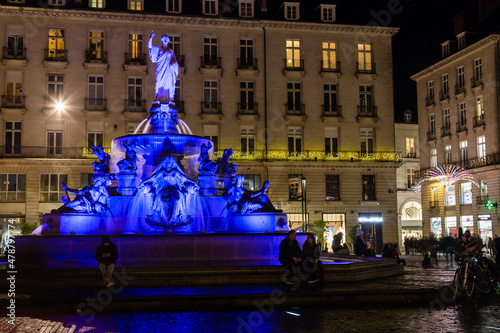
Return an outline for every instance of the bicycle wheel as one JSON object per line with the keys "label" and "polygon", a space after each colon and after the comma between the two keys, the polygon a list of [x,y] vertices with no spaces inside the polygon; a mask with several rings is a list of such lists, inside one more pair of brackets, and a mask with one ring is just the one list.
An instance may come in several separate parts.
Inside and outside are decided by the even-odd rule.
{"label": "bicycle wheel", "polygon": [[474,274],[470,271],[469,271],[465,281],[465,291],[467,295],[468,296],[470,297],[473,293],[475,285],[473,275]]}
{"label": "bicycle wheel", "polygon": [[474,269],[476,270],[473,272],[474,276],[474,284],[478,291],[482,293],[489,293],[491,289],[491,285],[490,281],[488,277],[480,266],[476,266]]}
{"label": "bicycle wheel", "polygon": [[461,268],[457,269],[455,273],[453,282],[452,287],[453,295],[453,299],[456,299],[460,292],[462,285],[463,287],[463,281],[462,279]]}

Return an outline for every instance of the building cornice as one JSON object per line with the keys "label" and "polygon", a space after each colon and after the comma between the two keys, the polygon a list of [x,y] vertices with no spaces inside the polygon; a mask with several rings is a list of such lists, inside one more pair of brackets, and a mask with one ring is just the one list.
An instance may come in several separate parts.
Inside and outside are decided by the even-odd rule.
{"label": "building cornice", "polygon": [[340,32],[355,33],[386,34],[392,36],[398,32],[399,28],[374,26],[326,24],[322,23],[294,22],[263,20],[244,20],[228,18],[185,16],[162,14],[147,14],[116,12],[79,10],[65,9],[54,9],[23,7],[0,7],[0,15],[33,17],[62,18],[112,22],[128,22],[132,23],[139,22],[159,24],[168,24],[200,26],[237,27],[243,27],[251,29],[259,29],[263,28],[274,29],[288,29],[299,30]]}
{"label": "building cornice", "polygon": [[500,35],[492,34],[469,46],[442,60],[409,77],[413,80],[416,81],[421,78],[437,70],[442,67],[451,63],[473,52],[482,47],[491,43],[494,43],[500,40]]}

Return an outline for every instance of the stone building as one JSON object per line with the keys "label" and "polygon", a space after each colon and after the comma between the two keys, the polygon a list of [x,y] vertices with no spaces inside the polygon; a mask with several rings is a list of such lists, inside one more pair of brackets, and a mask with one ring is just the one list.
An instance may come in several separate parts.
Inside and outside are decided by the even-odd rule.
{"label": "stone building", "polygon": [[[156,31],[155,46],[162,34],[169,34],[180,66],[175,104],[194,134],[213,139],[216,157],[225,149],[233,147],[235,161],[249,188],[257,190],[266,179],[272,182],[268,194],[278,207],[286,212],[293,227],[301,226],[303,218],[311,222],[320,219],[328,221],[334,233],[361,222],[368,238],[379,250],[383,242],[398,241],[396,172],[401,160],[394,143],[391,39],[398,29],[378,26],[372,21],[354,22],[343,17],[342,6],[334,1],[184,0],[153,1],[131,0],[119,5],[103,0],[77,1],[49,0],[44,7],[31,0],[2,0],[0,10],[0,43],[3,47],[0,81],[2,92],[1,118],[5,131],[1,138],[0,181],[5,187],[0,193],[0,217],[36,223],[41,215],[60,205],[61,181],[76,189],[88,185],[92,172],[92,144],[109,147],[114,138],[132,133],[147,114],[154,96],[154,65],[149,60],[147,43],[152,30]],[[301,206],[307,195],[307,208]]]}
{"label": "stone building", "polygon": [[447,186],[440,182],[427,181],[422,184],[422,199],[424,235],[459,235],[459,228],[466,229],[486,240],[500,231],[499,217],[496,205],[499,198],[500,185],[499,108],[499,57],[500,35],[494,34],[481,38],[474,34],[464,31],[457,35],[457,41],[448,41],[442,44],[443,59],[411,77],[417,84],[418,105],[421,175],[430,168],[446,165],[456,165],[474,177],[476,184],[459,179]]}

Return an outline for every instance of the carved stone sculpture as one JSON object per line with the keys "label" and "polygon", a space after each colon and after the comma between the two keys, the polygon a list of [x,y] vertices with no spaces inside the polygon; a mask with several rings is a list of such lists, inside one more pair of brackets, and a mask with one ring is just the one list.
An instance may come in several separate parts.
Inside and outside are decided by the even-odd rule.
{"label": "carved stone sculpture", "polygon": [[224,150],[222,158],[218,159],[217,164],[218,168],[217,169],[217,174],[225,176],[226,175],[233,176],[236,172],[237,166],[235,165],[231,162],[229,162],[230,156],[233,156],[233,151],[231,147],[230,149]]}
{"label": "carved stone sculpture", "polygon": [[[74,189],[68,188],[63,182],[61,185],[67,195],[60,198],[64,205],[58,209],[51,212],[54,213],[60,213],[81,212],[91,214],[102,214],[106,212],[107,206],[107,201],[110,195],[106,186],[106,177],[94,177],[94,183],[81,189]],[[74,199],[70,201],[69,193],[77,194]]]}
{"label": "carved stone sculpture", "polygon": [[125,158],[117,163],[118,168],[120,171],[120,173],[134,173],[137,169],[137,158],[135,150],[135,143],[133,142],[128,143],[123,141],[122,145],[126,148],[125,157]]}
{"label": "carved stone sculpture", "polygon": [[283,212],[279,210],[276,210],[269,199],[266,194],[269,184],[268,180],[264,183],[262,189],[258,191],[248,191],[243,187],[244,177],[240,175],[236,175],[234,178],[235,184],[226,191],[223,196],[227,203],[227,208],[230,213],[241,213],[264,212]]}
{"label": "carved stone sculpture", "polygon": [[202,144],[200,148],[201,151],[198,160],[200,163],[198,169],[199,173],[201,174],[210,175],[215,174],[215,173],[217,169],[217,163],[214,163],[216,162],[210,160],[209,151],[212,147],[212,145],[209,141],[208,145]]}
{"label": "carved stone sculpture", "polygon": [[168,103],[173,101],[175,93],[175,85],[179,70],[179,66],[175,55],[172,49],[168,48],[168,44],[170,43],[170,39],[168,35],[162,35],[161,42],[163,46],[155,46],[152,44],[155,33],[153,31],[148,42],[149,53],[151,61],[157,64],[156,71],[156,86],[155,84],[156,101],[163,103]]}
{"label": "carved stone sculpture", "polygon": [[101,173],[109,173],[110,167],[110,155],[105,152],[104,151],[103,147],[97,146],[93,146],[93,154],[97,156],[98,161],[93,162],[92,164],[94,168],[94,172]]}

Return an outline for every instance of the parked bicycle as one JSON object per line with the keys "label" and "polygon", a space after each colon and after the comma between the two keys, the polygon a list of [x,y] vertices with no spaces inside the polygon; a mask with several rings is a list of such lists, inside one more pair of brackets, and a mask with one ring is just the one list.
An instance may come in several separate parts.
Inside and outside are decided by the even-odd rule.
{"label": "parked bicycle", "polygon": [[475,289],[484,294],[488,293],[492,290],[497,289],[498,284],[496,280],[496,274],[491,268],[487,258],[483,258],[481,251],[480,253],[470,254],[464,254],[459,257],[458,266],[457,270],[456,270],[453,282],[453,295],[454,299],[461,294],[463,290],[468,297],[472,295]]}

